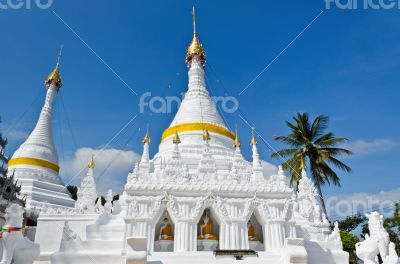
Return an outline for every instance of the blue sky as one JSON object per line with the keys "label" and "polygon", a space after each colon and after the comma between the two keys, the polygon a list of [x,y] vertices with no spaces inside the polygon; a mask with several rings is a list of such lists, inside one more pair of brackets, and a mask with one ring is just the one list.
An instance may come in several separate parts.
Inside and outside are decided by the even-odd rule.
{"label": "blue sky", "polygon": [[[187,68],[184,62],[185,53],[192,36],[191,7],[196,6],[198,35],[207,53],[206,71],[210,91],[214,95],[224,95],[226,90],[240,101],[240,109],[263,136],[277,149],[283,147],[272,139],[273,135],[288,133],[285,122],[298,111],[308,111],[312,116],[324,114],[331,116],[330,129],[338,136],[350,138],[348,147],[355,152],[354,157],[344,159],[354,170],[351,174],[341,174],[342,188],[324,188],[327,194],[347,194],[360,192],[375,193],[392,190],[398,187],[399,131],[399,70],[400,10],[343,10],[335,8],[327,10],[323,0],[295,1],[222,1],[134,1],[70,0],[55,1],[49,9],[43,10],[34,6],[29,10],[0,10],[0,22],[2,26],[0,73],[1,100],[0,111],[2,122],[0,129],[9,139],[8,153],[12,153],[34,125],[42,104],[45,91],[43,81],[54,66],[60,45],[64,45],[61,69],[64,85],[57,100],[54,118],[54,135],[61,161],[67,164],[76,158],[78,149],[97,149],[103,146],[139,111],[138,104],[140,95],[146,92],[161,96],[178,95],[187,89]],[[129,152],[127,157],[134,157],[133,151],[141,154],[143,130],[148,122],[152,138],[151,153],[156,153],[162,131],[168,127],[174,114],[152,114],[147,112],[140,115],[110,144],[110,148]],[[230,127],[238,124],[245,156],[250,159],[250,131],[236,113],[224,115]],[[105,174],[98,180],[110,179],[124,181],[127,169],[114,171],[112,166],[99,174]],[[303,31],[298,37],[242,95],[237,94]],[[267,146],[260,144],[261,157],[271,163],[278,164],[279,160],[272,160]],[[123,83],[92,51],[93,50],[125,81]],[[80,36],[82,41],[66,26],[64,22]],[[308,28],[304,30],[319,13],[320,15]],[[139,96],[134,94],[127,86],[131,87]]]}

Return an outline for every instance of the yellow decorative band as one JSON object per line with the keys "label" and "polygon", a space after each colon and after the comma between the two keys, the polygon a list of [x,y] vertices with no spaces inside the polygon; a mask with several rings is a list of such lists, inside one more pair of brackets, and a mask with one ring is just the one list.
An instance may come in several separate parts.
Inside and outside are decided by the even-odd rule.
{"label": "yellow decorative band", "polygon": [[235,137],[234,133],[233,133],[227,129],[220,126],[208,123],[187,123],[185,124],[180,124],[169,128],[164,131],[162,135],[162,141],[163,141],[168,137],[173,135],[177,132],[179,133],[183,132],[194,131],[202,131],[206,129],[210,132],[216,133],[227,137],[232,139],[234,141]]}
{"label": "yellow decorative band", "polygon": [[8,163],[8,167],[10,167],[20,165],[27,165],[43,167],[49,169],[50,169],[58,173],[60,168],[59,167],[58,165],[51,162],[39,159],[33,158],[14,158],[16,159],[11,159]]}

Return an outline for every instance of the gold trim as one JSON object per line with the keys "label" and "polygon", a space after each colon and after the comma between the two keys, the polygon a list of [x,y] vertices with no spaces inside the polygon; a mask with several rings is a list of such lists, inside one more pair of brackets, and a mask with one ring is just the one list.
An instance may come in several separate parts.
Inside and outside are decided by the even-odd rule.
{"label": "gold trim", "polygon": [[20,165],[27,165],[43,167],[49,169],[50,169],[58,173],[60,169],[58,165],[51,162],[39,159],[33,158],[14,158],[16,159],[11,159],[8,163],[8,167],[10,167]]}
{"label": "gold trim", "polygon": [[204,131],[205,129],[209,131],[210,132],[216,133],[227,137],[232,139],[234,141],[235,137],[234,133],[233,133],[227,129],[220,126],[208,123],[187,123],[185,124],[180,124],[169,128],[164,131],[162,135],[162,141],[163,141],[168,137],[174,135],[175,133],[179,133],[191,131]]}

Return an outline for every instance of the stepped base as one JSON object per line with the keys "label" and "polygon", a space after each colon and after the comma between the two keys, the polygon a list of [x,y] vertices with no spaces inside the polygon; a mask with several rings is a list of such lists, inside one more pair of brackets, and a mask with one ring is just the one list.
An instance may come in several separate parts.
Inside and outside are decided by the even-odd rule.
{"label": "stepped base", "polygon": [[47,206],[64,207],[74,208],[75,202],[70,196],[66,188],[62,185],[35,180],[25,179],[19,179],[18,182],[21,183],[21,195],[27,195],[27,203],[26,205],[27,209],[32,209],[43,208]]}
{"label": "stepped base", "polygon": [[[186,253],[164,252],[160,252],[158,253],[154,253],[148,257],[147,264],[188,264],[186,263],[195,264],[230,264],[234,263],[247,264],[278,264],[282,263],[281,256],[277,255],[262,254],[258,257],[244,257],[243,260],[237,260],[233,257],[215,257],[212,252],[198,252]],[[51,258],[51,262],[40,261],[36,261],[35,264],[81,264],[94,263],[98,264],[105,263],[126,263],[125,257],[122,257],[121,254],[113,253],[95,252],[83,252],[72,252],[70,253],[66,252],[53,254]]]}

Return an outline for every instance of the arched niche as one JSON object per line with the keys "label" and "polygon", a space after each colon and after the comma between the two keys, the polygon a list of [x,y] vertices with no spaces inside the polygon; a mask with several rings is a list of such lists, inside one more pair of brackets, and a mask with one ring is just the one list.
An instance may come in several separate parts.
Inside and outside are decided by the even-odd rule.
{"label": "arched niche", "polygon": [[174,230],[175,228],[174,223],[167,210],[165,210],[158,221],[155,226],[154,249],[155,252],[172,252],[174,249]]}
{"label": "arched niche", "polygon": [[250,249],[257,251],[263,251],[264,249],[264,235],[263,228],[259,221],[258,220],[257,215],[253,213],[249,220],[247,224],[248,235],[249,245]]}
{"label": "arched niche", "polygon": [[203,212],[197,225],[197,251],[212,251],[218,248],[219,234],[219,222],[217,217],[214,211],[210,208],[206,208]]}

